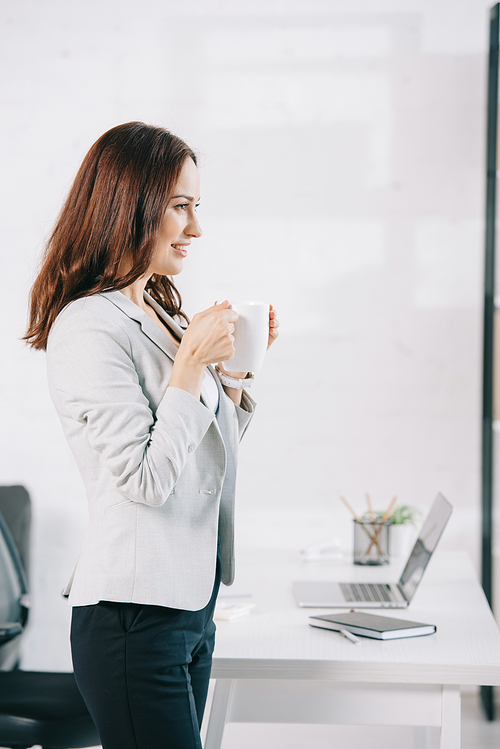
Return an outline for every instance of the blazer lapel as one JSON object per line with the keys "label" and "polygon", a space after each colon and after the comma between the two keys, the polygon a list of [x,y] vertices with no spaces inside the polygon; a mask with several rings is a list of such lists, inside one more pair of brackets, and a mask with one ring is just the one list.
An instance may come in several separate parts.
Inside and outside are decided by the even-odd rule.
{"label": "blazer lapel", "polygon": [[[177,337],[182,338],[184,330],[147,292],[144,292],[144,297],[149,305],[153,308],[160,318],[163,319],[169,328]],[[146,314],[146,318],[149,319]]]}
{"label": "blazer lapel", "polygon": [[[146,313],[127,297],[118,290],[102,293],[101,296],[105,297],[129,317],[139,323],[144,334],[168,356],[173,361],[177,352],[177,348],[166,332],[164,332],[150,319]],[[181,337],[183,333],[182,329],[145,291],[145,296],[149,304],[154,308],[157,313],[175,333]]]}

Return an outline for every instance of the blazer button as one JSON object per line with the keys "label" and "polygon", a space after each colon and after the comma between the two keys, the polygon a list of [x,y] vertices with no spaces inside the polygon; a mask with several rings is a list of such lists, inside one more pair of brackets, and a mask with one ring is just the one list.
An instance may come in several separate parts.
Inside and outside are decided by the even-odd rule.
{"label": "blazer button", "polygon": [[187,450],[188,448],[188,452],[191,453],[195,450],[195,446],[193,444],[189,444]]}

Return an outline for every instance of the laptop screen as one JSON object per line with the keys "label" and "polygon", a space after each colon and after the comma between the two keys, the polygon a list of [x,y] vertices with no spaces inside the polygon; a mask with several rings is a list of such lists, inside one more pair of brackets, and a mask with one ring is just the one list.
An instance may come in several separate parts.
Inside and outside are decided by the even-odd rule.
{"label": "laptop screen", "polygon": [[421,580],[430,558],[436,547],[452,512],[452,506],[442,495],[438,494],[426,518],[410,556],[400,578],[398,585],[408,603],[412,598]]}

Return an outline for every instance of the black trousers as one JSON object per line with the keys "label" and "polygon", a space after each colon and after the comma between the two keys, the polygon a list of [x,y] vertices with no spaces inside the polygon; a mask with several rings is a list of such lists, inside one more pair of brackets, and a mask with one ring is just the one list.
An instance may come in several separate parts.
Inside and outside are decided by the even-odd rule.
{"label": "black trousers", "polygon": [[220,565],[218,560],[215,584],[211,600],[204,609],[193,612],[156,606],[102,601],[94,605],[73,608],[71,631],[72,656],[76,681],[96,725],[104,749],[201,749],[200,729],[208,690],[215,636],[213,613],[220,582]]}

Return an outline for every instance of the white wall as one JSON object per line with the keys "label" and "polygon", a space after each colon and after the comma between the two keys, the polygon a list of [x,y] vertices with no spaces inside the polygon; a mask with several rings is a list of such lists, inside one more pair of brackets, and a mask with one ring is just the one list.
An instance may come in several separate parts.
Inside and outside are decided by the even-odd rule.
{"label": "white wall", "polygon": [[442,546],[467,548],[478,564],[479,552],[481,359],[485,104],[488,3],[484,0],[199,0],[194,2],[110,0],[2,0],[1,25],[0,143],[3,183],[0,205],[1,425],[0,484],[26,483],[34,502],[33,613],[23,664],[25,668],[71,668],[67,638],[69,611],[60,594],[78,554],[86,520],[85,494],[46,391],[44,354],[30,352],[18,339],[24,331],[28,293],[44,241],[83,155],[100,134],[117,123],[137,119],[169,127],[201,152],[203,238],[196,243],[179,283],[190,314],[224,297],[257,297],[272,301],[280,313],[282,335],[255,384],[259,412],[241,450],[237,534],[238,546],[299,548],[337,535],[348,549],[352,522],[337,498],[341,490],[360,511],[367,489],[382,510],[394,494],[426,510],[438,489],[457,507]]}

